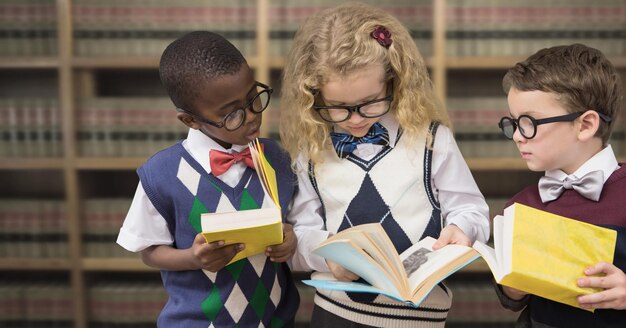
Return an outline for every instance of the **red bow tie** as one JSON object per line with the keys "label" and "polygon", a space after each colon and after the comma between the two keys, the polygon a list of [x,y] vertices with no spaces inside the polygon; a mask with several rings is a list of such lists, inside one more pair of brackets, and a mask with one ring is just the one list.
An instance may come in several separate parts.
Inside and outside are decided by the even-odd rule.
{"label": "red bow tie", "polygon": [[255,169],[251,156],[249,147],[241,152],[232,151],[232,153],[223,152],[218,150],[210,150],[209,156],[210,162],[211,172],[214,176],[218,176],[224,173],[235,163],[242,161],[250,168]]}

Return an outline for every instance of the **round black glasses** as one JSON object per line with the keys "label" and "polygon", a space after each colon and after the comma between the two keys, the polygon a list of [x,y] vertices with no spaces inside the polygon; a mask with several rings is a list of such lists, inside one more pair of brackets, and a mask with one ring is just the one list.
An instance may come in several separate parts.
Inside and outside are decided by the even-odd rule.
{"label": "round black glasses", "polygon": [[[522,136],[527,139],[531,139],[535,137],[538,125],[557,122],[570,122],[575,120],[585,112],[577,112],[564,115],[540,119],[536,119],[528,115],[521,115],[516,119],[509,117],[502,117],[498,125],[505,137],[509,139],[513,139],[513,135],[518,128]],[[611,121],[611,118],[604,114],[597,112],[601,119],[607,123]]]}
{"label": "round black glasses", "polygon": [[273,89],[265,84],[258,82],[254,82],[257,89],[257,94],[242,108],[236,109],[229,113],[219,122],[214,122],[201,117],[190,111],[181,108],[177,108],[177,111],[186,113],[192,116],[200,122],[205,123],[220,128],[224,128],[228,131],[234,131],[242,126],[246,119],[246,109],[248,109],[252,112],[257,114],[263,112],[268,107]]}
{"label": "round black glasses", "polygon": [[393,100],[393,92],[392,88],[389,88],[391,95],[382,98],[376,99],[352,106],[343,105],[321,106],[314,105],[313,108],[320,116],[325,121],[333,123],[339,123],[347,120],[356,112],[361,116],[365,118],[374,118],[379,117],[387,113]]}

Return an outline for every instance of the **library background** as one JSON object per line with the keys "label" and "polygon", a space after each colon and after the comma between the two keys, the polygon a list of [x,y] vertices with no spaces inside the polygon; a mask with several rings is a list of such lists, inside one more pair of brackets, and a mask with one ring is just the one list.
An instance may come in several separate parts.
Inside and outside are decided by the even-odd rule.
{"label": "library background", "polygon": [[[0,0],[0,246],[0,327],[155,327],[155,319],[166,299],[158,271],[144,266],[139,258],[114,244],[138,180],[135,170],[152,153],[186,136],[186,128],[175,119],[175,110],[159,83],[158,64],[163,48],[177,37],[191,30],[211,30],[222,34],[240,48],[255,71],[256,79],[273,86],[277,91],[265,116],[262,135],[278,138],[281,69],[296,27],[311,13],[339,2],[328,0],[107,0]],[[494,214],[501,210],[504,200],[540,176],[527,170],[513,143],[501,137],[495,123],[508,111],[500,81],[506,69],[542,47],[578,42],[599,48],[613,61],[626,81],[626,0],[543,0],[410,0],[388,1],[363,1],[389,10],[408,27],[426,60],[439,97],[446,103],[459,146]],[[479,260],[447,280],[455,295],[447,327],[511,327],[516,315],[503,310],[494,295],[487,266]],[[301,286],[302,303],[297,319],[299,326],[306,326],[312,310],[312,289]],[[626,159],[623,117],[610,141],[621,163]],[[306,273],[295,273],[298,278],[308,277]]]}

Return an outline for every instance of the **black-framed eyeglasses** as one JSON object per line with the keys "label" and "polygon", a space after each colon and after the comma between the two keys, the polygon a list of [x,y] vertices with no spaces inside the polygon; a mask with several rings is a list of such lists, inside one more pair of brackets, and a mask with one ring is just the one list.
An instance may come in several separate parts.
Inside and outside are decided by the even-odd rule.
{"label": "black-framed eyeglasses", "polygon": [[391,103],[393,100],[393,96],[391,93],[389,96],[369,101],[356,105],[350,106],[344,105],[322,106],[313,105],[313,108],[320,116],[325,121],[333,123],[339,123],[347,120],[356,112],[361,116],[365,118],[374,118],[379,117],[385,114],[389,111]]}
{"label": "black-framed eyeglasses", "polygon": [[247,104],[242,108],[236,109],[229,113],[219,122],[214,122],[201,117],[193,112],[181,108],[177,108],[177,111],[186,113],[192,116],[200,122],[205,123],[220,128],[224,127],[227,131],[233,131],[242,126],[246,119],[246,109],[248,109],[254,113],[261,113],[268,107],[273,89],[266,85],[257,81],[255,85],[257,92]]}
{"label": "black-framed eyeglasses", "polygon": [[[516,119],[509,117],[502,117],[498,125],[505,137],[512,140],[515,132],[519,127],[520,134],[526,139],[531,139],[535,137],[538,125],[557,122],[572,122],[586,112],[577,112],[573,113],[541,119],[536,119],[528,115],[521,115]],[[611,121],[611,118],[603,113],[597,112],[601,119],[607,123]]]}

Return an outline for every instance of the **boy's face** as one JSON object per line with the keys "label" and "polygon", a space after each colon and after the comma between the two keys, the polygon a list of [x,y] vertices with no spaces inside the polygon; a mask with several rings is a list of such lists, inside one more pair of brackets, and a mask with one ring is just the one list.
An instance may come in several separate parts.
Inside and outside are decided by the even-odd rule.
{"label": "boy's face", "polygon": [[[346,105],[351,106],[386,97],[387,89],[387,83],[385,83],[385,73],[382,65],[372,65],[346,76],[333,75],[329,80],[321,89],[321,95],[325,106],[342,105]],[[349,119],[335,124],[345,130],[350,134],[356,137],[362,137],[366,135],[372,125],[379,121],[381,117],[369,118],[365,118],[355,112],[351,114]]]}
{"label": "boy's face", "polygon": [[[579,142],[577,131],[577,121],[571,122],[559,122],[537,125],[535,136],[531,139],[527,139],[520,133],[519,128],[515,131],[513,137],[522,157],[526,162],[529,169],[533,171],[542,171],[559,169],[569,174],[573,173],[579,166],[583,164],[585,159],[581,160],[578,154]],[[568,114],[568,112],[558,100],[556,94],[542,91],[520,91],[512,87],[508,94],[508,101],[511,117],[516,119],[523,115],[528,115],[536,119],[543,119]]]}
{"label": "boy's face", "polygon": [[[227,115],[236,110],[246,106],[257,93],[257,87],[252,71],[245,63],[237,74],[225,75],[198,86],[202,90],[199,98],[195,101],[194,112],[201,118],[214,122],[222,122]],[[198,129],[227,149],[233,144],[245,145],[259,136],[262,119],[262,113],[253,113],[250,109],[245,108],[245,119],[242,125],[233,131],[229,131],[223,127],[219,128],[200,121],[184,113],[179,113],[179,118],[189,126]],[[181,116],[187,115],[187,123]]]}

